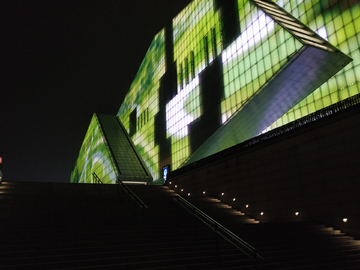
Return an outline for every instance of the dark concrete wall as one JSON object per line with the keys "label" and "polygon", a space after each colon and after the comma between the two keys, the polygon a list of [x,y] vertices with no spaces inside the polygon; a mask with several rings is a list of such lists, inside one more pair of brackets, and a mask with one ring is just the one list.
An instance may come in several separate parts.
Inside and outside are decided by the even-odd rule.
{"label": "dark concrete wall", "polygon": [[[320,120],[253,146],[245,150],[221,160],[189,171],[180,175],[169,178],[171,188],[177,185],[177,191],[181,194],[191,193],[191,196],[202,196],[204,190],[207,195],[217,197],[249,215],[263,222],[290,221],[308,221],[327,225],[344,231],[360,239],[360,110],[358,106]],[[345,223],[342,221],[345,217],[349,220]],[[294,212],[300,212],[297,217]]]}

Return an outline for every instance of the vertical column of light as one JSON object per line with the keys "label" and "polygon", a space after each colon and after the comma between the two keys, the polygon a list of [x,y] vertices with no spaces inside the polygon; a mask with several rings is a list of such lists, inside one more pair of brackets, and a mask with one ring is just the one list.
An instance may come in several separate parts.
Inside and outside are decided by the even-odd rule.
{"label": "vertical column of light", "polygon": [[223,123],[252,97],[287,61],[288,56],[292,54],[303,45],[298,41],[289,33],[277,24],[261,10],[249,1],[242,1],[238,0],[240,29],[241,34],[229,47],[225,48],[222,55],[224,75],[224,99],[221,104],[222,118]]}
{"label": "vertical column of light", "polygon": [[[213,1],[207,0],[198,0],[192,2],[181,12],[173,19],[173,24],[174,60],[176,61],[177,67],[178,93],[186,85],[184,85],[186,74],[185,75],[186,57],[188,62],[188,66],[191,67],[191,59],[190,55],[193,54],[195,72],[194,73],[196,77],[205,67],[204,37],[207,37],[207,44],[210,53],[211,52],[213,51],[212,36],[211,30],[214,29],[215,38],[217,47],[216,50],[218,54],[222,51],[221,44],[218,14],[214,12]],[[209,53],[209,62],[213,62],[213,55]],[[189,73],[191,73],[192,69],[189,69]]]}
{"label": "vertical column of light", "polygon": [[[360,2],[344,10],[339,8],[338,4],[330,5],[325,10],[320,7],[320,1],[312,1],[308,0],[299,2],[297,1],[287,1],[281,0],[276,3],[289,12],[341,51],[351,57],[353,61],[335,75],[284,115],[269,127],[266,131],[270,130],[307,115],[337,102],[343,100],[360,92]],[[323,4],[322,6],[328,6]]]}
{"label": "vertical column of light", "polygon": [[[191,3],[180,13],[174,18],[173,23],[174,60],[176,61],[177,69],[177,77],[178,83],[177,87],[178,93],[166,106],[167,126],[167,136],[171,137],[172,157],[172,166],[174,170],[183,163],[190,154],[189,149],[188,125],[201,115],[199,84],[199,80],[198,75],[204,68],[214,60],[213,52],[216,52],[218,56],[221,52],[220,26],[219,25],[218,14],[214,12],[213,1],[205,0],[198,0]],[[208,59],[205,55],[204,47],[207,47],[208,55]],[[206,64],[206,58],[209,60]]]}

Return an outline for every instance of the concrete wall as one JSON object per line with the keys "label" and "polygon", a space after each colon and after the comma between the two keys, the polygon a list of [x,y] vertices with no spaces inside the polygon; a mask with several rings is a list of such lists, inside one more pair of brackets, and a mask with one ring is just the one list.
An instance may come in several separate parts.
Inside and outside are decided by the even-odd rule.
{"label": "concrete wall", "polygon": [[[360,108],[357,106],[341,112],[256,145],[219,161],[199,167],[195,164],[188,172],[175,176],[169,175],[169,186],[185,196],[189,193],[193,196],[203,196],[203,191],[209,196],[213,196],[218,198],[262,222],[289,221],[308,221],[335,227],[360,239]],[[347,222],[343,223],[343,218],[348,218]]]}

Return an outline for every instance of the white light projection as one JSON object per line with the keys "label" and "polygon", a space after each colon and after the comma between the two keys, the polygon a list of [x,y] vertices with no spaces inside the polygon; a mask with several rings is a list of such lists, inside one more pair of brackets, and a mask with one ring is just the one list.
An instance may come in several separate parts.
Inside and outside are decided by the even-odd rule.
{"label": "white light projection", "polygon": [[[235,59],[253,47],[260,41],[265,38],[274,30],[275,26],[273,19],[260,10],[254,10],[250,15],[253,19],[249,21],[248,26],[236,40],[222,52],[222,61],[224,65]],[[179,138],[182,138],[188,135],[188,131],[187,126],[197,118],[201,115],[199,114],[196,115],[187,113],[184,107],[184,103],[190,93],[195,90],[199,91],[198,87],[199,83],[199,78],[197,75],[193,80],[180,91],[166,106],[167,137],[175,135]],[[199,74],[205,67],[200,67]],[[223,118],[223,124],[227,118]],[[199,99],[198,94],[197,97]]]}
{"label": "white light projection", "polygon": [[322,28],[321,26],[318,30],[314,31],[320,36],[327,41],[328,41],[328,38],[326,28],[324,25]]}
{"label": "white light projection", "polygon": [[[199,78],[197,75],[190,83],[185,86],[183,90],[178,93],[166,106],[166,115],[167,133],[168,131],[167,137],[174,135],[180,138],[182,138],[188,135],[188,131],[187,126],[193,121],[201,115],[198,113],[191,114],[186,111],[184,104],[189,95],[194,91],[199,91]],[[199,95],[197,92],[196,98],[199,99]]]}
{"label": "white light projection", "polygon": [[[267,15],[260,9],[255,9],[249,14],[248,14],[246,19],[247,21],[246,27],[233,43],[224,50],[222,54],[222,62],[225,70],[229,70],[230,65],[236,65],[245,55],[250,53],[250,50],[254,47],[260,42],[270,36],[275,30],[275,23],[273,19]],[[234,92],[229,89],[229,85],[224,85],[224,95],[225,99],[231,96]],[[231,117],[232,113],[226,111],[222,113],[222,124],[226,123],[227,120]],[[252,67],[249,66],[245,69],[249,69]],[[235,89],[236,92],[241,89]]]}
{"label": "white light projection", "polygon": [[252,17],[252,20],[248,24],[246,29],[238,36],[236,40],[223,51],[222,56],[222,63],[224,64],[235,59],[253,47],[259,42],[267,37],[275,28],[275,24],[272,18],[266,15],[262,10],[258,9],[258,10],[254,9],[251,14],[248,15]]}

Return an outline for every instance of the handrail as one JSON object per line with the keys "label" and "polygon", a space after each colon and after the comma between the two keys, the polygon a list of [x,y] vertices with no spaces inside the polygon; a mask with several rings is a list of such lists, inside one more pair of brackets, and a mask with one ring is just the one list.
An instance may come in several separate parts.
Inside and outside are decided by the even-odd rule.
{"label": "handrail", "polygon": [[98,188],[101,187],[101,191],[103,192],[106,188],[103,184],[104,184],[100,178],[99,178],[95,172],[92,173],[92,174],[95,181],[94,182]]}
{"label": "handrail", "polygon": [[125,191],[128,195],[139,207],[143,209],[147,209],[148,208],[147,206],[134,192],[118,178],[117,177],[116,184],[121,187],[123,191]]}
{"label": "handrail", "polygon": [[102,180],[99,178],[95,172],[92,173],[92,174],[95,180],[95,184],[103,184]]}
{"label": "handrail", "polygon": [[234,246],[244,254],[256,263],[258,258],[264,260],[264,258],[258,254],[257,255],[256,249],[232,232],[225,227],[203,212],[181,196],[177,195],[174,199],[176,201],[186,210],[219,235]]}

